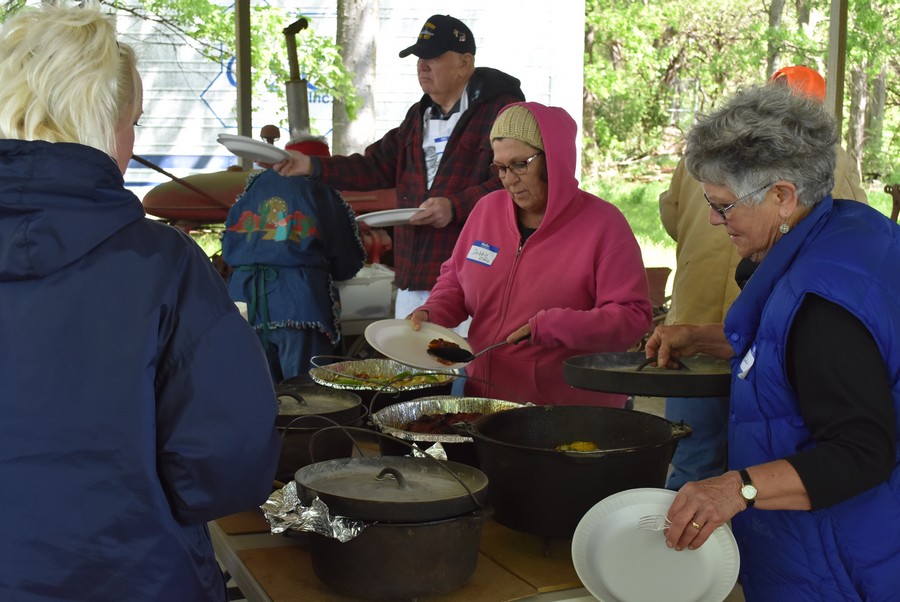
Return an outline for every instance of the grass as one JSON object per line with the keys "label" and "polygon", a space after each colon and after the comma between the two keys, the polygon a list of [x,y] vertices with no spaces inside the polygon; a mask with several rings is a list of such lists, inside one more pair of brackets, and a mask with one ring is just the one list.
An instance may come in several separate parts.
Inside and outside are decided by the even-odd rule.
{"label": "grass", "polygon": [[222,229],[213,227],[206,227],[190,231],[191,236],[209,257],[211,257],[221,251],[221,241]]}
{"label": "grass", "polygon": [[617,206],[625,216],[634,232],[641,248],[645,266],[650,267],[668,267],[674,270],[675,264],[675,243],[665,231],[660,220],[658,199],[660,194],[668,188],[668,181],[651,181],[647,182],[635,181],[626,182],[607,180],[585,183],[585,189]]}

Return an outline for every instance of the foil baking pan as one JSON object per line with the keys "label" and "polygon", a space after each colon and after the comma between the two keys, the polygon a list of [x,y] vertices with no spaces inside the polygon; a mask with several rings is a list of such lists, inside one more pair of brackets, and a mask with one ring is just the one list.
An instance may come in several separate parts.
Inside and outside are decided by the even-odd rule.
{"label": "foil baking pan", "polygon": [[489,414],[514,408],[523,407],[523,404],[497,399],[474,397],[444,396],[433,396],[389,405],[371,415],[371,422],[382,432],[407,441],[438,443],[467,443],[473,441],[471,437],[452,434],[419,433],[402,429],[406,424],[428,414],[438,414],[467,412]]}
{"label": "foil baking pan", "polygon": [[393,360],[377,358],[345,361],[328,364],[321,364],[316,361],[323,356],[317,356],[312,359],[315,366],[309,372],[311,378],[318,384],[329,387],[348,390],[393,392],[425,389],[448,384],[456,379],[456,375],[452,373],[414,368]]}

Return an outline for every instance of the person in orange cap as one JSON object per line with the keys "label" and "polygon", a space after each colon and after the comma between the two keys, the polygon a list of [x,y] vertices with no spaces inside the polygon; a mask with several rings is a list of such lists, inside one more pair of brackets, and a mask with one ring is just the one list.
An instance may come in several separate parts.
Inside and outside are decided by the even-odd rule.
{"label": "person in orange cap", "polygon": [[817,99],[821,102],[824,102],[826,90],[826,84],[824,78],[816,71],[803,65],[784,67],[775,72],[769,80],[769,83],[781,84],[780,83],[789,85],[795,91]]}
{"label": "person in orange cap", "polygon": [[[784,67],[775,72],[769,80],[769,84],[789,86],[795,92],[824,102],[826,89],[825,79],[815,70],[802,65]],[[862,189],[859,170],[856,163],[851,157],[840,145],[836,145],[835,150],[837,157],[837,162],[835,172],[835,183],[832,197],[838,199],[849,199],[868,204],[866,192]]]}

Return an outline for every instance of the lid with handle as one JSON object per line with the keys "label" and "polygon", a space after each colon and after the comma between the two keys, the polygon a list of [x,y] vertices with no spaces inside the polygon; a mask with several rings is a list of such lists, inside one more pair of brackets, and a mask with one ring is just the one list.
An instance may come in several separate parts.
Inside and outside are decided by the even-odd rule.
{"label": "lid with handle", "polygon": [[361,398],[356,393],[329,388],[310,383],[301,385],[280,383],[275,388],[280,415],[328,415],[354,409],[362,404]]}
{"label": "lid with handle", "polygon": [[375,456],[369,457],[342,458],[315,463],[299,469],[295,474],[300,499],[306,503],[319,496],[333,514],[368,521],[405,522],[421,522],[461,516],[477,509],[483,504],[487,493],[488,478],[484,473],[473,467],[456,462],[403,456]]}

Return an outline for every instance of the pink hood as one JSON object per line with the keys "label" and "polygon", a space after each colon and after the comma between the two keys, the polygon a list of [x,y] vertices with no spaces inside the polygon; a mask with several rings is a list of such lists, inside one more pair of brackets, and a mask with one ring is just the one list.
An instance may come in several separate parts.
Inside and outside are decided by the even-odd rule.
{"label": "pink hood", "polygon": [[[623,405],[624,397],[577,390],[565,384],[562,366],[564,359],[577,354],[626,350],[646,333],[651,324],[651,309],[640,249],[624,216],[615,206],[579,189],[575,177],[577,125],[564,109],[533,103],[516,103],[530,109],[541,129],[548,175],[548,196],[545,216],[537,229],[522,246],[514,204],[505,188],[491,193],[480,199],[461,233],[451,258],[442,265],[441,275],[424,309],[428,310],[431,322],[453,327],[471,314],[470,343],[475,350],[502,340],[527,322],[532,330],[531,340],[516,345],[499,347],[468,365],[467,394],[543,404]],[[489,249],[490,263],[472,260],[470,252],[474,248]]]}

